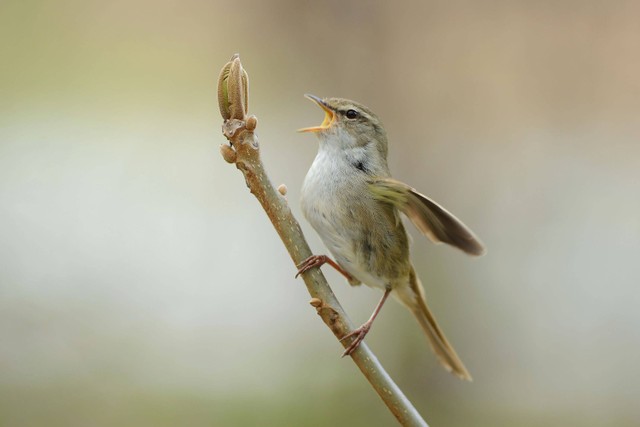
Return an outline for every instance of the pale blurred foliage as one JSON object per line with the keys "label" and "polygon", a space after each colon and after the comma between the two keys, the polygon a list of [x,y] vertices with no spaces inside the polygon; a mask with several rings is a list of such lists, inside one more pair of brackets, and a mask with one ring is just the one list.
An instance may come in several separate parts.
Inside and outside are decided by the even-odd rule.
{"label": "pale blurred foliage", "polygon": [[[463,384],[439,368],[415,323],[399,304],[388,304],[366,340],[432,426],[638,425],[640,327],[639,292],[640,266],[640,5],[636,2],[562,1],[349,2],[341,1],[210,2],[175,1],[2,1],[0,11],[0,426],[111,426],[394,425],[390,415],[350,362],[339,358],[340,347],[307,303],[309,298],[279,240],[233,166],[224,163],[217,151],[222,138],[215,96],[216,73],[233,52],[240,52],[251,79],[250,111],[258,116],[264,161],[275,183],[289,185],[288,199],[299,218],[299,187],[316,151],[316,140],[293,130],[320,122],[323,114],[301,94],[348,97],[366,103],[384,119],[391,141],[390,163],[395,175],[445,205],[476,230],[490,249],[487,256],[472,260],[449,248],[433,246],[415,232],[413,257],[439,320],[476,380]],[[366,288],[349,288],[334,272],[325,271],[355,322],[365,320],[380,294]],[[307,224],[302,224],[315,251],[326,251]]]}

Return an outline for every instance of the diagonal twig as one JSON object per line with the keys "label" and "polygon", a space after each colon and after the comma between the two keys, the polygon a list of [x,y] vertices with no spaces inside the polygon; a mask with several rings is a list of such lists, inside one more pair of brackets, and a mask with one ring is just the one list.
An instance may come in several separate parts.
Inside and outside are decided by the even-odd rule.
{"label": "diagonal twig", "polygon": [[[221,154],[226,161],[234,164],[243,173],[247,186],[263,207],[296,266],[312,255],[298,222],[294,217],[283,194],[275,190],[267,176],[260,158],[259,144],[254,131],[257,125],[256,116],[247,116],[248,108],[248,78],[237,53],[222,69],[218,83],[218,99],[224,123],[222,127],[223,133],[230,143],[221,145]],[[373,353],[363,342],[351,355],[352,359],[401,425],[429,427],[425,421],[386,372]],[[312,298],[310,304],[316,308],[318,314],[339,340],[353,330],[353,326],[328,284],[320,269],[313,269],[301,275]],[[348,340],[342,343],[345,347],[349,344]]]}

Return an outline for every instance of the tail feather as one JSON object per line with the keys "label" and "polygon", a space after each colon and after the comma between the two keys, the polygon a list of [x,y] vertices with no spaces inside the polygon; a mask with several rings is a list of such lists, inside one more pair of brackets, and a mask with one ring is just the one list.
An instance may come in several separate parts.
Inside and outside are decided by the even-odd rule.
{"label": "tail feather", "polygon": [[410,278],[410,288],[398,289],[396,293],[400,300],[412,311],[426,335],[433,350],[442,366],[447,370],[463,380],[472,381],[472,377],[455,351],[444,335],[427,305],[425,300],[423,288],[412,267]]}

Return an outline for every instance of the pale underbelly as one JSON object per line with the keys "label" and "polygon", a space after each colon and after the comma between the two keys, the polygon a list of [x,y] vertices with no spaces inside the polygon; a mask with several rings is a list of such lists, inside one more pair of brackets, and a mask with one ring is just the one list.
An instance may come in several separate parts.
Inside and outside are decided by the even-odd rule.
{"label": "pale underbelly", "polygon": [[374,233],[355,221],[351,220],[347,221],[343,219],[340,223],[344,226],[335,227],[336,219],[329,213],[325,212],[321,219],[309,220],[320,236],[336,262],[358,281],[370,287],[384,289],[395,287],[399,283],[406,283],[408,279],[408,269],[404,271],[394,271],[390,274],[385,274],[380,270],[383,263],[390,254],[380,245],[365,243],[375,241]]}

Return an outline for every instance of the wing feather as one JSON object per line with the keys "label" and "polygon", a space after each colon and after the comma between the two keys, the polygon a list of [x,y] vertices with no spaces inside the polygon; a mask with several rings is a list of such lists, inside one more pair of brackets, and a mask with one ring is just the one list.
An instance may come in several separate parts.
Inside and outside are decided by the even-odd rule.
{"label": "wing feather", "polygon": [[470,229],[452,214],[438,204],[406,184],[390,178],[382,178],[371,181],[370,186],[373,196],[381,201],[392,204],[407,216],[416,227],[434,243],[446,243],[455,247],[470,255],[483,255],[486,251],[485,247]]}

